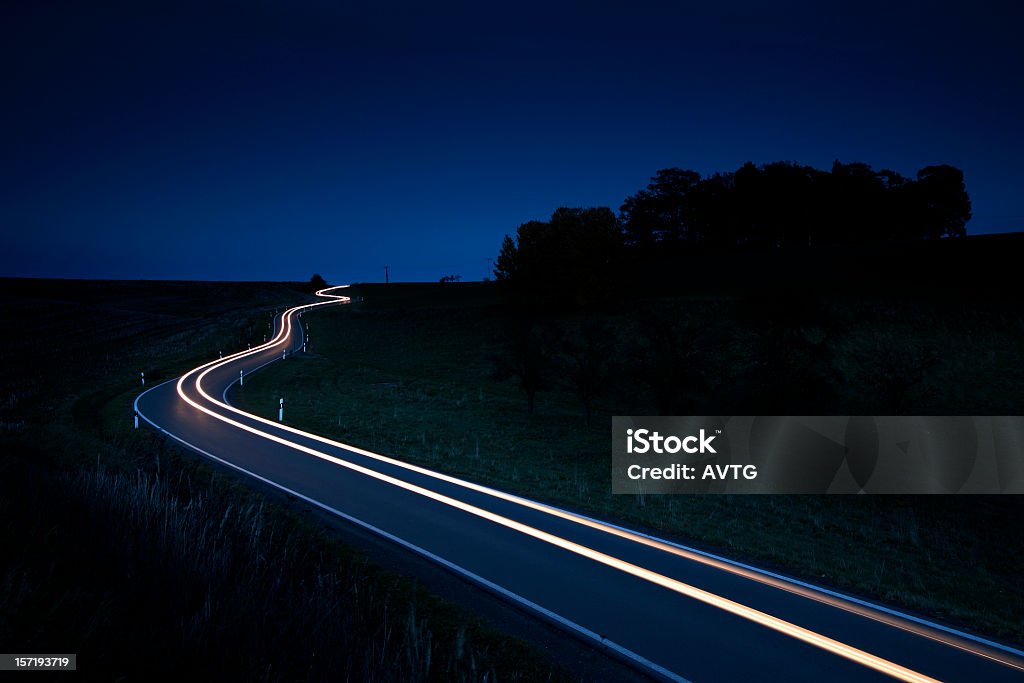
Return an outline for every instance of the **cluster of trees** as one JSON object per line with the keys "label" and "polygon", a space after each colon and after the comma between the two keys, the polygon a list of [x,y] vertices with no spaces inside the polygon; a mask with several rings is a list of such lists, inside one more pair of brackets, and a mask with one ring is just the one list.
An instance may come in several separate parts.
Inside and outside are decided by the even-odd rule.
{"label": "cluster of trees", "polygon": [[560,299],[569,305],[586,303],[600,297],[617,273],[621,273],[620,261],[624,244],[622,227],[616,215],[607,207],[581,209],[558,208],[548,222],[530,221],[519,226],[515,239],[506,234],[494,270],[496,279],[514,288],[517,295],[528,301]]}
{"label": "cluster of trees", "polygon": [[585,422],[591,424],[594,400],[605,393],[612,373],[611,364],[616,341],[613,331],[601,321],[590,320],[571,326],[539,325],[524,319],[510,336],[506,353],[494,357],[495,369],[492,378],[497,380],[516,379],[527,398],[528,414],[534,414],[537,393],[562,384],[573,390],[580,402]]}
{"label": "cluster of trees", "polygon": [[552,390],[575,395],[585,423],[591,423],[598,401],[604,410],[669,415],[755,414],[770,406],[787,414],[855,414],[859,411],[884,411],[888,414],[908,414],[920,400],[944,402],[943,391],[930,398],[925,389],[950,369],[943,366],[942,341],[934,336],[933,308],[916,303],[901,306],[907,319],[893,325],[890,311],[876,312],[871,304],[830,303],[809,290],[780,297],[758,292],[732,300],[675,301],[668,299],[643,302],[631,312],[516,317],[505,335],[505,344],[492,356],[494,380],[516,382],[526,400],[525,410],[534,414],[538,396]]}
{"label": "cluster of trees", "polygon": [[920,170],[912,180],[890,170],[876,171],[864,163],[844,164],[837,161],[829,172],[789,162],[778,162],[757,166],[749,162],[732,173],[720,173],[704,178],[694,171],[675,169],[660,170],[646,188],[627,198],[621,208],[621,222],[627,243],[641,248],[682,243],[727,246],[778,246],[930,239],[965,236],[965,225],[971,216],[971,206],[961,170],[947,165],[930,166]]}
{"label": "cluster of trees", "polygon": [[804,247],[833,244],[866,244],[962,238],[972,210],[961,170],[947,165],[929,166],[918,171],[915,178],[907,178],[892,170],[876,171],[864,163],[844,164],[836,161],[828,172],[795,163],[777,162],[757,166],[749,162],[733,172],[702,176],[695,171],[672,168],[659,171],[646,187],[625,200],[618,215],[607,208],[557,209],[549,221],[530,221],[519,226],[514,237],[506,234],[494,270],[496,279],[525,300],[559,300],[577,304],[599,301],[607,292],[615,277],[624,275],[623,263],[665,263],[694,248],[761,248]]}

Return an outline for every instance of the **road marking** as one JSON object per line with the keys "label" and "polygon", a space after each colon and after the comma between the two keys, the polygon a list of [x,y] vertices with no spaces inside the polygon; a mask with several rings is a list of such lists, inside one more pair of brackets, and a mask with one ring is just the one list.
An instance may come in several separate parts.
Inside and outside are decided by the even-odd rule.
{"label": "road marking", "polygon": [[[864,600],[682,545],[546,504],[461,479],[292,427],[274,422],[234,407],[227,402],[226,389],[220,402],[202,388],[202,381],[207,374],[221,365],[217,360],[197,368],[188,374],[206,368],[196,379],[196,390],[208,401],[241,416],[327,445],[354,453],[569,521],[709,566],[906,631],[1024,672],[1024,664],[1000,654],[1004,652],[1014,657],[1024,658],[1024,652],[1008,646]],[[282,315],[281,339],[274,338],[266,347],[282,343],[290,334],[292,313],[310,305],[285,311]],[[343,304],[349,297],[337,297]],[[326,294],[321,290],[317,295],[334,296]],[[276,359],[255,368],[260,369]]]}
{"label": "road marking", "polygon": [[263,438],[379,480],[466,512],[629,574],[762,625],[899,679],[919,683],[932,682],[936,680],[890,661],[765,613],[574,542],[453,498],[339,458],[261,431],[208,409],[189,398],[182,389],[183,377],[178,384],[178,395],[190,405],[214,418]]}
{"label": "road marking", "polygon": [[[215,403],[220,404],[203,391],[199,383],[204,375],[224,362],[214,361],[183,375],[177,383],[177,393],[186,403],[216,419],[263,438],[379,480],[466,512],[650,582],[785,634],[865,666],[903,680],[922,683],[936,680],[908,668],[797,625],[693,586],[492,512],[422,487],[262,431],[212,411],[188,397],[183,388],[188,378],[199,370],[205,370],[196,379],[197,388],[203,396]],[[311,304],[286,311],[279,340],[268,343],[267,347],[283,343],[290,333],[292,315],[298,310],[304,310],[319,304]]]}
{"label": "road marking", "polygon": [[[293,315],[300,311],[334,303],[347,303],[350,298],[325,293],[338,288],[327,288],[316,293],[336,300],[304,305],[290,309],[283,314],[281,328],[270,342],[197,367],[178,379],[177,391],[182,400],[216,419],[264,438],[456,508],[627,573],[752,621],[871,668],[907,681],[929,681],[933,679],[902,666],[755,609],[522,523],[348,461],[341,459],[238,422],[200,405],[185,394],[183,387],[189,377],[199,372],[194,384],[200,395],[213,404],[245,417],[323,443],[540,511],[721,569],[857,613],[1002,663],[1019,668],[1014,664],[971,647],[946,640],[939,634],[921,632],[909,625],[872,613],[874,605],[854,599],[860,605],[842,604],[849,597],[745,565],[547,505],[478,485],[287,426],[282,426],[236,408],[225,402],[218,401],[204,391],[201,380],[215,368],[284,343],[290,335]],[[880,608],[892,617],[903,617],[1017,653],[1012,649],[884,608]],[[217,460],[265,481],[261,476],[197,449]],[[346,519],[350,517],[323,504],[289,491]],[[186,442],[160,428],[144,416],[147,421],[179,441]],[[267,481],[280,489],[286,487]],[[464,575],[472,573],[459,568]],[[351,520],[369,527],[359,520]]]}
{"label": "road marking", "polygon": [[[189,448],[209,458],[327,511],[439,564],[445,568],[474,582],[528,609],[532,610],[581,636],[611,650],[615,653],[676,683],[691,683],[690,681],[621,645],[487,579],[459,565],[351,515],[219,457],[162,428],[144,414],[138,413],[144,420],[160,432]],[[135,400],[135,407],[138,411],[138,402],[146,394],[174,380],[170,379],[140,394]]]}

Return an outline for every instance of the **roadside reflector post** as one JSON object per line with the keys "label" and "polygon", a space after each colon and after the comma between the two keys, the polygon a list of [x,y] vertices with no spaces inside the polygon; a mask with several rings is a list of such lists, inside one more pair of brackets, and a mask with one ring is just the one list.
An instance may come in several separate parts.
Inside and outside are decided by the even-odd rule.
{"label": "roadside reflector post", "polygon": [[243,370],[239,370],[239,383],[240,387],[245,385],[244,384],[244,372]]}
{"label": "roadside reflector post", "polygon": [[223,357],[223,352],[221,351],[219,351],[219,358],[222,359]]}
{"label": "roadside reflector post", "polygon": [[282,351],[282,359],[286,359],[287,350],[286,349]]}
{"label": "roadside reflector post", "polygon": [[137,411],[135,411],[134,414],[134,428],[137,430],[139,427],[139,415]]}
{"label": "roadside reflector post", "polygon": [[145,374],[144,372],[140,372],[141,385],[144,386],[145,384]]}
{"label": "roadside reflector post", "polygon": [[283,407],[284,401],[283,397],[281,397],[279,403],[279,422],[283,422]]}

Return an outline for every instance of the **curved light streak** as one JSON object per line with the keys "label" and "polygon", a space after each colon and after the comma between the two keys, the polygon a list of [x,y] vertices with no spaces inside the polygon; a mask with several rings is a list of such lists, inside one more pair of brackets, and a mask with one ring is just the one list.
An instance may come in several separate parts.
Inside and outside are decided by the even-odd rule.
{"label": "curved light streak", "polygon": [[205,391],[201,382],[212,371],[231,362],[287,343],[291,333],[293,316],[302,311],[326,305],[350,302],[350,297],[327,293],[349,285],[321,289],[315,294],[332,300],[294,307],[283,312],[281,328],[269,342],[199,366],[180,377],[176,389],[181,399],[198,410],[235,427],[310,455],[464,511],[700,601],[785,634],[904,681],[934,681],[930,677],[818,633],[715,594],[495,513],[260,430],[227,417],[198,403],[185,393],[185,384],[195,374],[195,390],[211,404],[251,420],[322,443],[547,514],[697,562],[887,624],[1023,671],[1020,665],[993,652],[986,651],[969,642],[904,620],[898,616],[878,612],[870,606],[852,603],[837,595],[825,594],[807,584],[799,584],[778,575],[772,575],[713,556],[704,554],[620,527],[428,469],[257,416],[218,400]]}

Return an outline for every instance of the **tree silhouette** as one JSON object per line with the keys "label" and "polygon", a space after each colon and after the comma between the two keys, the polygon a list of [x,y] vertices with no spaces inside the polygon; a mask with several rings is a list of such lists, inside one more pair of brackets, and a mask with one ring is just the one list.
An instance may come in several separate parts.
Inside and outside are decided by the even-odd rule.
{"label": "tree silhouette", "polygon": [[307,286],[310,291],[315,292],[328,287],[329,285],[323,277],[319,274],[313,274],[310,279]]}
{"label": "tree silhouette", "polygon": [[914,198],[916,204],[919,232],[921,236],[933,239],[943,237],[963,237],[966,233],[965,225],[971,217],[971,203],[965,187],[962,170],[948,165],[938,165],[924,168],[918,171]]}
{"label": "tree silhouette", "polygon": [[534,415],[536,392],[549,388],[551,381],[553,353],[555,344],[550,330],[541,328],[531,321],[522,321],[510,337],[510,341],[503,354],[493,358],[494,364],[492,379],[501,380],[512,378],[518,379],[520,387],[526,394],[528,403],[528,414]]}
{"label": "tree silhouette", "polygon": [[638,342],[634,355],[634,375],[650,392],[656,409],[660,415],[685,414],[706,395],[708,384],[703,374],[704,364],[707,355],[703,341],[701,328],[689,317],[681,314],[676,315],[647,315],[637,328]]}
{"label": "tree silhouette", "polygon": [[[947,165],[923,167],[912,180],[891,169],[876,170],[862,162],[835,161],[828,172],[785,160],[758,166],[749,161],[735,171],[703,177],[693,170],[670,168],[658,171],[645,188],[624,199],[618,218],[607,208],[558,208],[548,221],[530,221],[519,226],[514,236],[505,235],[493,272],[507,298],[529,312],[557,308],[593,308],[604,304],[632,282],[674,285],[677,273],[695,267],[697,280],[707,250],[731,249],[746,253],[762,250],[787,249],[779,268],[798,263],[807,248],[823,246],[831,251],[818,251],[819,266],[839,256],[835,246],[889,245],[888,253],[895,254],[894,243],[964,237],[972,209],[961,170]],[[886,256],[886,248],[874,248],[875,255]]]}
{"label": "tree silhouette", "polygon": [[658,171],[646,189],[626,199],[620,210],[620,214],[627,242],[635,246],[649,247],[656,243],[669,244],[696,240],[694,206],[691,195],[702,178],[696,171],[670,168]]}
{"label": "tree silhouette", "polygon": [[500,282],[513,280],[517,277],[519,270],[519,254],[516,242],[511,236],[505,234],[493,271],[496,280]]}
{"label": "tree silhouette", "polygon": [[584,414],[585,424],[590,425],[592,416],[594,399],[602,395],[608,386],[609,376],[609,364],[615,344],[614,332],[609,326],[596,320],[590,320],[583,323],[566,335],[562,340],[560,346],[560,360],[569,381],[580,401]]}
{"label": "tree silhouette", "polygon": [[582,209],[558,208],[548,222],[532,221],[520,225],[516,232],[516,237],[506,236],[494,270],[495,276],[515,300],[530,307],[544,307],[552,305],[588,305],[602,300],[611,289],[617,261],[621,258],[622,236],[616,216],[610,209],[602,207]]}
{"label": "tree silhouette", "polygon": [[951,166],[931,166],[920,170],[912,181],[889,169],[874,171],[869,164],[835,162],[829,172],[791,162],[775,162],[758,166],[749,161],[734,172],[701,178],[696,172],[676,168],[660,170],[645,188],[625,199],[619,213],[626,244],[642,261],[654,254],[675,254],[683,243],[717,246],[753,246],[767,248],[828,243],[841,244],[962,237],[972,212],[961,171]]}

